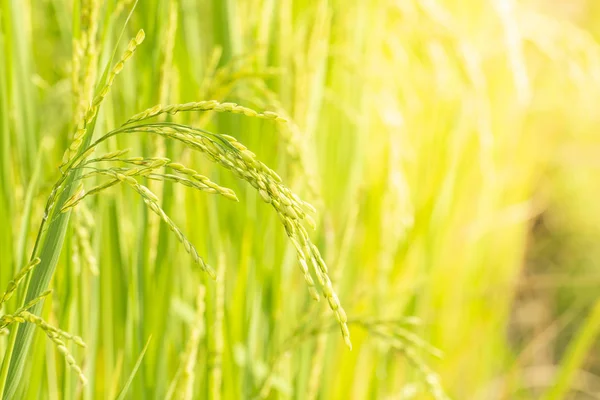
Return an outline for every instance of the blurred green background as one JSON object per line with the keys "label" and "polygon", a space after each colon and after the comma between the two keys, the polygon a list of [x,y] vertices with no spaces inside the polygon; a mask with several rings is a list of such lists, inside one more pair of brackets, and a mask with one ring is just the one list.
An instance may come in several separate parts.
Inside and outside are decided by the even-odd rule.
{"label": "blurred green background", "polygon": [[[278,218],[249,185],[177,144],[136,136],[116,138],[105,150],[132,148],[132,155],[166,155],[237,191],[239,204],[170,184],[156,185],[163,207],[220,275],[216,283],[200,271],[165,225],[160,223],[129,188],[114,188],[85,202],[73,215],[43,315],[47,321],[85,339],[87,349],[71,349],[90,383],[83,388],[50,341],[37,332],[16,399],[113,399],[132,380],[124,398],[139,399],[189,398],[358,399],[424,399],[442,395],[427,389],[433,373],[415,368],[404,348],[372,326],[398,324],[444,352],[440,360],[414,347],[453,399],[600,399],[600,207],[600,3],[596,0],[312,0],[143,0],[136,6],[119,49],[143,27],[147,38],[118,77],[100,112],[95,134],[114,129],[136,113],[154,105],[214,99],[277,112],[289,118],[288,128],[238,115],[182,113],[168,119],[236,137],[282,176],[285,183],[319,210],[313,238],[330,267],[330,274],[350,320],[354,349],[347,350],[325,302],[316,303],[309,297],[292,247]],[[134,1],[96,0],[0,0],[0,286],[2,290],[29,258],[49,191],[60,175],[58,168],[92,90],[111,54]],[[0,360],[5,353],[8,337],[0,335]],[[17,308],[18,295],[0,313]]]}

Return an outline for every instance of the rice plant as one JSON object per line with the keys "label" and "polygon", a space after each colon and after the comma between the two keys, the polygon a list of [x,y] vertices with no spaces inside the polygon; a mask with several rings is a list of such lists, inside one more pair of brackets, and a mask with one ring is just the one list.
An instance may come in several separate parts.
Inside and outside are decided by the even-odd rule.
{"label": "rice plant", "polygon": [[0,380],[0,398],[94,399],[99,398],[501,399],[572,398],[596,395],[598,314],[596,242],[600,235],[595,207],[600,50],[596,2],[437,1],[243,0],[237,1],[129,0],[0,0],[0,289]]}
{"label": "rice plant", "polygon": [[[300,224],[305,220],[315,223],[306,213],[316,211],[311,205],[305,202],[283,185],[280,176],[257,159],[253,153],[231,136],[221,135],[179,124],[163,122],[159,124],[146,123],[131,125],[165,113],[174,114],[184,111],[209,111],[239,113],[251,117],[286,121],[273,112],[261,113],[236,104],[211,101],[164,106],[158,105],[133,116],[120,128],[109,132],[92,142],[92,137],[100,105],[109,92],[116,77],[144,39],[144,31],[140,30],[121,57],[108,73],[105,83],[101,84],[77,129],[61,165],[62,176],[53,187],[45,209],[33,254],[48,255],[49,260],[56,260],[61,250],[61,241],[50,240],[51,249],[47,248],[45,235],[54,235],[53,227],[57,224],[86,197],[99,194],[104,190],[120,183],[126,184],[138,194],[151,211],[167,225],[201,269],[216,280],[215,271],[207,265],[194,246],[160,206],[158,197],[146,186],[139,183],[136,177],[144,177],[161,181],[169,181],[204,191],[208,190],[237,201],[234,191],[219,186],[194,170],[165,158],[118,158],[126,152],[118,150],[88,161],[94,150],[111,137],[139,133],[148,133],[181,142],[189,148],[204,154],[212,161],[231,171],[239,178],[245,180],[255,188],[265,202],[271,204],[281,219],[287,234],[296,248],[303,275],[313,298],[320,299],[312,275],[317,276],[324,295],[339,322],[344,341],[351,348],[347,317],[327,275],[327,268],[316,246],[310,242],[306,229]],[[39,293],[49,281],[55,267],[51,261],[44,263],[38,258],[33,258],[26,268],[18,274],[3,297],[6,301],[14,292],[19,282],[38,264],[40,273],[33,276],[31,289],[27,291],[26,305],[11,315],[5,315],[0,329],[4,329],[12,322],[30,322],[55,335],[49,335],[84,382],[83,373],[58,337],[62,332],[52,328],[42,320],[27,311],[40,302],[47,293]],[[6,396],[13,397],[23,366],[23,354],[27,353],[32,331],[25,328],[17,338],[15,353],[19,356],[8,369]],[[103,176],[110,179],[87,190],[84,185],[86,178]],[[140,165],[142,167],[112,167],[115,163]],[[162,167],[172,169],[179,174],[161,174]],[[95,167],[100,162],[111,165],[104,168]],[[309,271],[308,262],[313,266],[313,274]]]}

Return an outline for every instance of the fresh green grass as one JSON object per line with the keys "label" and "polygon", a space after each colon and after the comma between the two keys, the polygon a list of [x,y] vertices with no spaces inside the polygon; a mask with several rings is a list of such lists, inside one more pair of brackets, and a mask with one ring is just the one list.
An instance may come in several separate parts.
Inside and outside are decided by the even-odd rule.
{"label": "fresh green grass", "polygon": [[0,397],[17,399],[174,398],[350,398],[559,399],[598,391],[598,250],[600,215],[596,210],[599,137],[600,49],[597,39],[598,8],[593,0],[577,2],[566,10],[540,2],[273,0],[207,1],[176,0],[118,1],[0,0],[0,294],[8,287],[0,309]]}

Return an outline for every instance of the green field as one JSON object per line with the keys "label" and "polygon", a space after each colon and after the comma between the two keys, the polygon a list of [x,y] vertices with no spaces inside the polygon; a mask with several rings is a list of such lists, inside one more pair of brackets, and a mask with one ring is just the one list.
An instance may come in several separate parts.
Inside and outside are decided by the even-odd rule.
{"label": "green field", "polygon": [[600,4],[591,0],[0,0],[0,399],[331,399],[600,400]]}

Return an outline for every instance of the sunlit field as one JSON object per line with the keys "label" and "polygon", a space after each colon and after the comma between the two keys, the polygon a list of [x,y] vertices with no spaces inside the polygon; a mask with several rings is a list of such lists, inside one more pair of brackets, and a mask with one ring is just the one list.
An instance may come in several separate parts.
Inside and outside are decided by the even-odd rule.
{"label": "sunlit field", "polygon": [[439,400],[600,399],[600,3],[596,0],[71,0],[0,0],[0,399],[432,399]]}

